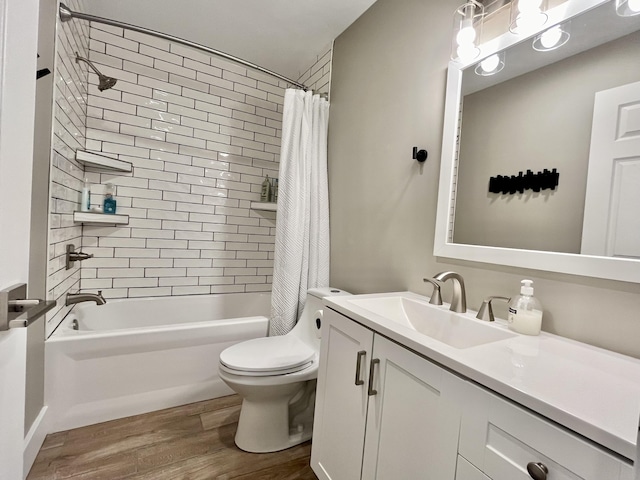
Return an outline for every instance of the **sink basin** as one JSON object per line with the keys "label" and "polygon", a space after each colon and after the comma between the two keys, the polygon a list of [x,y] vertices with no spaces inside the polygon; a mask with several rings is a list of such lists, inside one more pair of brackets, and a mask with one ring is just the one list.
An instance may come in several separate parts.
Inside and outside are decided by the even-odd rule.
{"label": "sink basin", "polygon": [[354,305],[386,318],[396,323],[432,338],[455,348],[463,349],[511,338],[517,335],[466,315],[449,311],[446,307],[434,306],[401,296],[390,296],[386,297],[364,298],[348,300]]}

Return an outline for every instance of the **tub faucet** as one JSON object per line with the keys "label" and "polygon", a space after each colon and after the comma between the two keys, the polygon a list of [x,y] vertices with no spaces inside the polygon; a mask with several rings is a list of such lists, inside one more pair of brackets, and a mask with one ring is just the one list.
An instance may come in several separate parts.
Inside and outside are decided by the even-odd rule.
{"label": "tub faucet", "polygon": [[459,313],[466,313],[466,294],[463,277],[458,273],[451,271],[445,271],[447,272],[442,272],[433,277],[436,280],[444,282],[450,279],[453,281],[453,293],[450,306],[450,310]]}
{"label": "tub faucet", "polygon": [[101,289],[97,294],[87,293],[67,293],[65,304],[66,306],[87,301],[94,301],[98,305],[103,305],[106,303],[106,299],[102,295]]}

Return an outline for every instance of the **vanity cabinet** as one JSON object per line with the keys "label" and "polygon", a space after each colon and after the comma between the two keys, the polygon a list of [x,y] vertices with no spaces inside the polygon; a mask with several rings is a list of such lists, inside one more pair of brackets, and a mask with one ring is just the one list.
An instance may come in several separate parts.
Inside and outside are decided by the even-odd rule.
{"label": "vanity cabinet", "polygon": [[488,479],[493,480],[528,480],[532,479],[565,480],[589,479],[632,480],[632,470],[629,464],[579,436],[515,404],[474,385],[468,384],[467,407],[462,416],[459,444],[459,458],[456,480]]}
{"label": "vanity cabinet", "polygon": [[327,308],[324,317],[316,402],[311,465],[319,479],[328,480],[382,479],[399,478],[453,479],[455,475],[459,426],[461,409],[456,399],[460,399],[465,382],[435,364],[363,326]]}

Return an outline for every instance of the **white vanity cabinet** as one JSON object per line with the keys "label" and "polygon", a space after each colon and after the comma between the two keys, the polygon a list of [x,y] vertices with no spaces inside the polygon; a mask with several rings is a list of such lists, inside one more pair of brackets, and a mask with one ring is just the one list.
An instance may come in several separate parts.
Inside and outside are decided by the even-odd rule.
{"label": "white vanity cabinet", "polygon": [[465,382],[424,358],[327,308],[325,310],[316,402],[311,465],[318,478],[325,480],[389,479],[453,479],[455,475],[460,414],[459,400]]}
{"label": "white vanity cabinet", "polygon": [[479,387],[469,384],[466,405],[461,424],[459,446],[459,458],[456,480],[531,480],[579,480],[632,480],[632,470],[629,464],[579,436]]}

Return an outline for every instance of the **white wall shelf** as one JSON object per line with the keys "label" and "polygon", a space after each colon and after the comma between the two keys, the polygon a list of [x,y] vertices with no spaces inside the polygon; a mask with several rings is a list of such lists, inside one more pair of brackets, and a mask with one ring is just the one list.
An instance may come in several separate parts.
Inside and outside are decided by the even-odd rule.
{"label": "white wall shelf", "polygon": [[123,172],[132,172],[133,167],[132,163],[120,160],[94,153],[81,150],[76,150],[76,160],[80,163],[87,167],[99,168],[99,169]]}
{"label": "white wall shelf", "polygon": [[74,223],[93,224],[112,224],[127,225],[129,222],[129,215],[110,214],[87,212],[80,212],[76,211],[73,215]]}
{"label": "white wall shelf", "polygon": [[277,212],[277,203],[267,202],[251,202],[251,204],[250,208],[254,210],[271,211],[275,212],[276,210]]}

